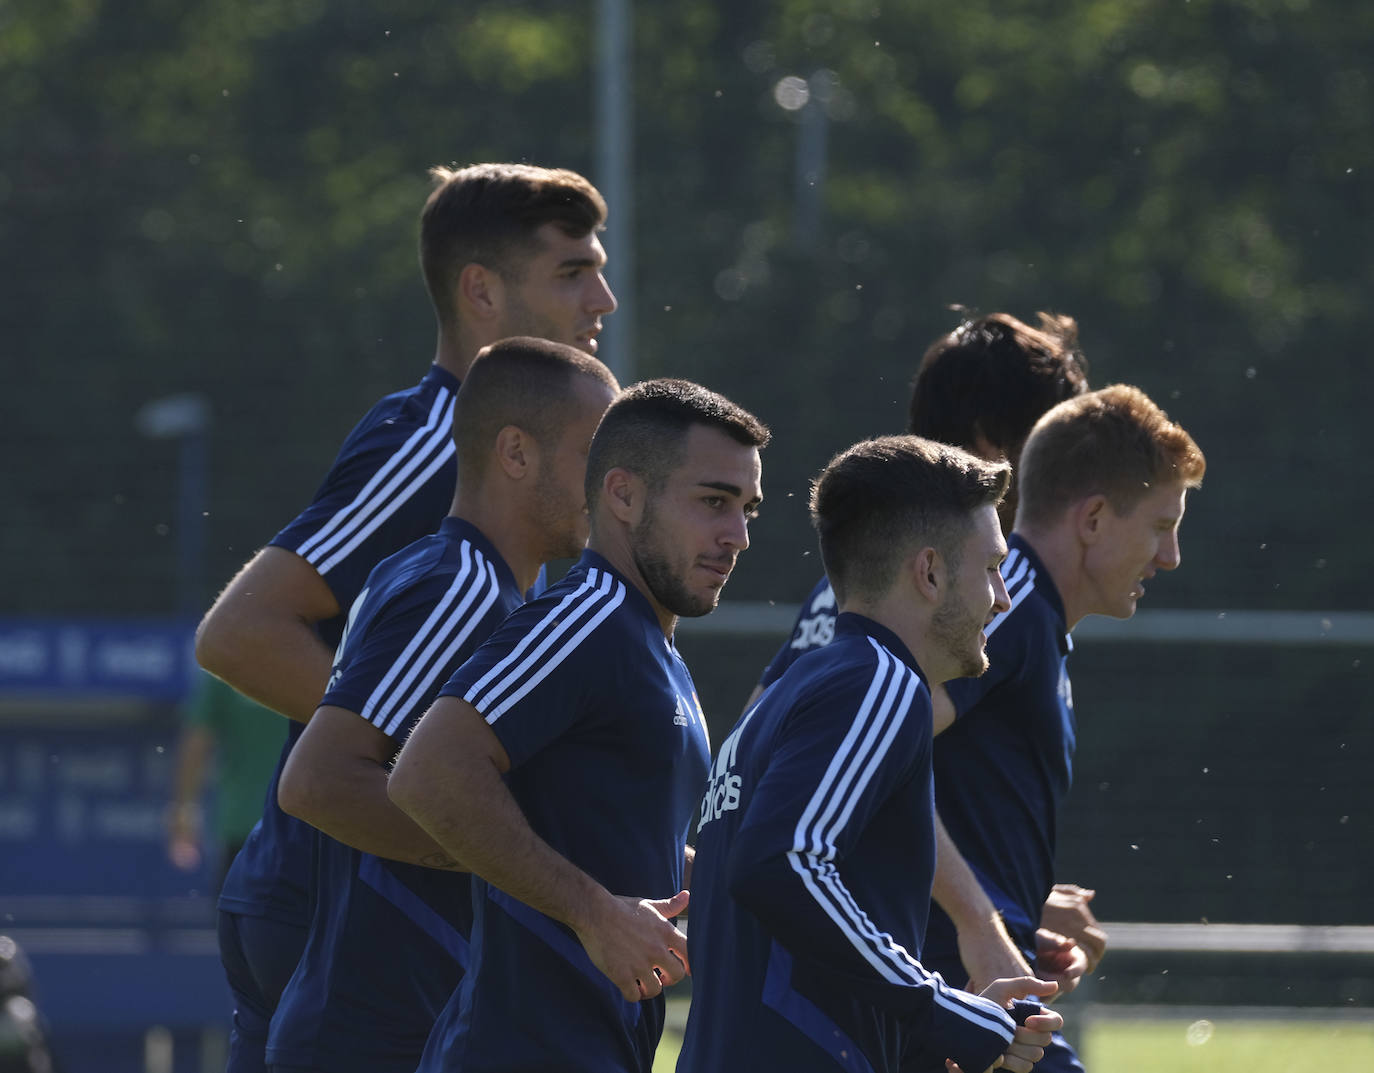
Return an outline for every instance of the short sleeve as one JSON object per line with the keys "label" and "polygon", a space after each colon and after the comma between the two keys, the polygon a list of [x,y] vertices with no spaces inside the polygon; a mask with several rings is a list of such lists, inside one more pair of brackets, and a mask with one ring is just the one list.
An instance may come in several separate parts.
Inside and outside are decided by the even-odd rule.
{"label": "short sleeve", "polygon": [[616,582],[604,592],[585,586],[560,595],[557,590],[513,614],[453,677],[440,693],[462,697],[483,716],[505,748],[513,768],[520,765],[596,710],[596,696],[615,689],[621,655],[633,648],[633,639],[625,635],[622,618],[614,613],[625,602],[624,584]]}
{"label": "short sleeve", "polygon": [[420,576],[373,608],[362,606],[358,613],[358,628],[351,630],[342,647],[323,702],[358,713],[390,737],[404,739],[449,677],[519,602],[514,590],[504,593],[494,567],[484,559],[468,555],[463,571]]}
{"label": "short sleeve", "polygon": [[429,422],[418,427],[397,422],[385,422],[364,432],[361,427],[350,436],[311,504],[272,539],[271,544],[294,552],[309,562],[327,583],[341,607],[348,608],[361,591],[372,568],[385,557],[435,530],[449,508],[455,477],[454,447],[450,429],[452,397],[445,408],[438,405]]}

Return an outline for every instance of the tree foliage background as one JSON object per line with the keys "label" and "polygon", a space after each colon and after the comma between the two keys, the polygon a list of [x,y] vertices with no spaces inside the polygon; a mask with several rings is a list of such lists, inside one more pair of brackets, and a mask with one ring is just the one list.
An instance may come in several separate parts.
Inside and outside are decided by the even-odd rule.
{"label": "tree foliage background", "polygon": [[[806,481],[832,451],[860,436],[901,429],[908,379],[925,344],[957,322],[948,305],[1077,316],[1096,382],[1138,382],[1196,433],[1212,465],[1184,531],[1188,569],[1151,594],[1152,605],[1365,608],[1372,590],[1357,538],[1368,519],[1369,460],[1358,432],[1372,383],[1365,356],[1374,129],[1367,58],[1374,43],[1374,11],[1291,0],[1090,0],[1072,5],[980,0],[951,5],[842,0],[726,5],[689,1],[634,10],[636,328],[638,373],[689,375],[740,398],[776,426],[765,473],[769,503],[731,595],[795,600],[815,573],[802,507]],[[521,158],[593,171],[594,3],[220,0],[16,0],[0,13],[0,247],[5,279],[0,309],[11,459],[4,544],[8,609],[28,613],[160,614],[174,608],[175,448],[136,434],[131,416],[147,399],[186,389],[206,392],[214,407],[209,581],[216,584],[306,501],[346,430],[377,395],[415,381],[431,354],[432,323],[414,259],[415,223],[431,163]],[[798,146],[823,129],[823,167],[798,164]]]}

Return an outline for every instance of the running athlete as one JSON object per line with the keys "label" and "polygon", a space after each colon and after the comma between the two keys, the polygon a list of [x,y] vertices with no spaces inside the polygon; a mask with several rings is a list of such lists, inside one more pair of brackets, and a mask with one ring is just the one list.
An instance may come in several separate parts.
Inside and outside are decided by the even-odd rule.
{"label": "running athlete", "polygon": [[[1008,460],[1015,474],[1023,445],[1035,421],[1054,404],[1087,391],[1086,361],[1078,345],[1076,321],[1064,315],[1041,313],[1035,328],[1005,313],[994,313],[967,320],[931,344],[922,358],[909,403],[909,432],[923,437],[961,447],[987,460]],[[1040,974],[1057,980],[1061,995],[1073,989],[1080,973],[1092,970],[1106,951],[1106,937],[1089,906],[1093,892],[1072,884],[1056,884],[1042,910],[1039,949],[1056,960],[1053,971],[1042,965]],[[936,869],[936,900],[958,916],[965,957],[973,967],[1000,970],[975,975],[981,981],[1030,973],[1027,965],[1013,972],[1007,959],[1019,956],[976,880],[955,856]],[[830,642],[837,614],[835,595],[824,575],[805,600],[790,637],[765,670],[749,704],[801,654]],[[947,726],[953,713],[940,687],[933,689],[937,734]],[[1015,512],[1015,482],[997,511],[1005,534],[1010,532]],[[937,819],[939,845],[949,846]],[[1080,950],[1076,955],[1064,938]]]}
{"label": "running athlete", "polygon": [[[1040,327],[1032,327],[1006,313],[993,313],[962,322],[956,329],[934,341],[924,354],[914,381],[909,406],[908,433],[960,447],[988,460],[1007,460],[1015,471],[1022,447],[1035,421],[1053,405],[1087,390],[1086,361],[1077,343],[1077,323],[1068,316],[1039,313]],[[803,602],[791,635],[765,669],[749,705],[803,653],[830,642],[837,612],[834,594],[824,575]],[[1016,492],[1014,483],[998,511],[1004,533],[1010,531],[1015,512]]]}
{"label": "running athlete", "polygon": [[[277,771],[325,692],[345,616],[373,567],[385,557],[435,531],[451,505],[455,481],[452,411],[460,380],[478,350],[504,337],[535,334],[594,353],[601,318],[616,307],[601,271],[606,259],[597,235],[606,215],[602,196],[577,173],[520,165],[484,164],[458,170],[432,169],[436,184],[420,217],[420,260],[439,327],[434,364],[416,387],[383,398],[352,431],[311,504],[243,567],[214,603],[197,631],[196,653],[201,665],[242,692],[293,720]],[[219,902],[219,943],[235,1004],[228,1073],[261,1072],[270,1017],[302,951],[308,917],[309,828],[280,812],[274,776],[261,820],[230,868]]]}
{"label": "running athlete", "polygon": [[[954,981],[1054,962],[1059,953],[1037,949],[1037,924],[1052,888],[1057,808],[1071,784],[1076,725],[1067,670],[1071,629],[1088,613],[1130,618],[1150,577],[1180,565],[1178,533],[1188,491],[1201,483],[1206,461],[1191,437],[1136,388],[1116,385],[1059,404],[1038,421],[1022,453],[1019,481],[1020,502],[1003,572],[1012,605],[987,628],[989,673],[947,684],[957,719],[935,742],[936,801],[947,832],[1001,918],[1019,954],[990,969],[961,960],[963,934],[938,907],[932,908],[926,939],[927,964]],[[1083,1069],[1072,1049],[1057,1035],[1036,1070],[1066,1073]]]}
{"label": "running athlete", "polygon": [[687,972],[685,939],[670,921],[688,905],[687,838],[708,766],[709,744],[693,682],[672,641],[677,617],[709,614],[748,540],[748,521],[761,499],[759,451],[769,434],[757,419],[723,398],[685,380],[656,380],[631,387],[609,408],[593,440],[586,474],[591,533],[588,549],[564,580],[512,615],[447,684],[402,749],[389,784],[390,796],[452,856],[474,872],[472,958],[467,974],[435,1026],[418,1069],[490,1073],[547,1069],[567,1073],[649,1073],[663,1024],[663,990]]}
{"label": "running athlete", "polygon": [[435,536],[423,538],[376,567],[355,604],[324,700],[292,750],[279,782],[281,807],[322,830],[315,847],[313,912],[306,947],[272,1020],[267,1053],[269,1068],[280,1073],[413,1073],[434,1020],[462,976],[471,924],[471,879],[386,796],[387,769],[404,739],[447,679],[510,612],[520,605],[546,560],[578,556],[586,542],[585,461],[593,431],[619,387],[606,366],[574,348],[531,338],[506,339],[480,352],[457,395],[454,417],[459,473],[453,508]]}
{"label": "running athlete", "polygon": [[995,509],[1009,482],[1009,467],[933,441],[902,435],[863,442],[836,456],[815,482],[810,504],[822,558],[840,604],[833,641],[797,661],[722,743],[701,805],[689,947],[695,988],[678,1069],[681,1073],[851,1070],[878,1073],[942,1069],[948,1059],[977,1072],[994,1065],[1026,1073],[1063,1019],[1036,1006],[1019,1029],[1008,1011],[1014,999],[1054,994],[1057,985],[1027,977],[994,981],[981,997],[957,990],[923,967],[921,951],[936,857],[931,761],[933,732],[930,684],[985,671],[983,627],[1010,605],[997,567],[1007,552]]}

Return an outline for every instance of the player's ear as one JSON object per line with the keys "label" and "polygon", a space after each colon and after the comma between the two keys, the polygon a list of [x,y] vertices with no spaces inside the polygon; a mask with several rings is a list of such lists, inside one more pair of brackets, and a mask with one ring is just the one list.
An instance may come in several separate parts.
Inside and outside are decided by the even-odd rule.
{"label": "player's ear", "polygon": [[620,467],[616,467],[609,470],[603,479],[602,494],[614,516],[620,521],[630,526],[635,526],[642,520],[647,498],[647,487],[642,479],[630,470]]}
{"label": "player's ear", "polygon": [[500,276],[486,266],[475,262],[465,264],[459,275],[456,288],[459,305],[466,315],[480,320],[491,319],[499,315],[503,300],[503,282]]}
{"label": "player's ear", "polygon": [[1072,508],[1074,526],[1080,543],[1086,546],[1095,545],[1102,538],[1105,515],[1110,508],[1105,495],[1097,494],[1083,499]]}
{"label": "player's ear", "polygon": [[495,447],[496,459],[506,476],[513,480],[520,480],[527,476],[538,464],[537,447],[532,438],[524,430],[514,425],[506,425],[498,432]]}
{"label": "player's ear", "polygon": [[941,557],[935,548],[927,546],[921,548],[906,560],[906,568],[915,591],[923,598],[932,602],[939,602],[945,586],[944,565]]}

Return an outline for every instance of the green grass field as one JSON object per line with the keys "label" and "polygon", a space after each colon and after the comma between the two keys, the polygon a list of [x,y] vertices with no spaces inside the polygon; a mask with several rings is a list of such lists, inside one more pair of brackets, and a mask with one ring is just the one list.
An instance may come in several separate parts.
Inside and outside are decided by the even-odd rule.
{"label": "green grass field", "polygon": [[[1201,1020],[1184,1018],[1151,1020],[1119,1019],[1099,1015],[1087,1026],[1083,1036],[1082,1056],[1088,1069],[1120,1073],[1316,1073],[1330,1069],[1374,1070],[1374,1012],[1367,1021],[1298,1021],[1231,1019]],[[684,1001],[670,1002],[667,1027],[655,1061],[654,1073],[672,1073],[676,1062],[686,1010]]]}

